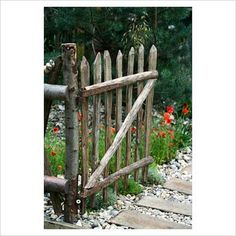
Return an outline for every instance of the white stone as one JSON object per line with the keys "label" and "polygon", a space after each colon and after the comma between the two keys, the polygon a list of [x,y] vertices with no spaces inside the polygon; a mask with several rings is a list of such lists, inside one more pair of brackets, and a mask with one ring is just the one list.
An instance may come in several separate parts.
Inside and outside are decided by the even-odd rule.
{"label": "white stone", "polygon": [[78,220],[76,224],[77,226],[82,227],[82,225],[81,220]]}

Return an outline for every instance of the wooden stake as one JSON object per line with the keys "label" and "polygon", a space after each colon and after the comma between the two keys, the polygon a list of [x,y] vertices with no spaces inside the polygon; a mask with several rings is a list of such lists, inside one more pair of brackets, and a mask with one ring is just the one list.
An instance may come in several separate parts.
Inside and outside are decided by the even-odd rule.
{"label": "wooden stake", "polygon": [[[111,128],[112,126],[111,121],[112,101],[112,92],[107,92],[105,95],[105,150],[107,151],[109,148],[111,144]],[[110,55],[108,51],[105,51],[104,54],[104,81],[107,81],[112,80],[111,61]],[[106,203],[108,199],[107,190],[105,187],[103,190],[103,201]],[[107,165],[104,169],[104,178],[106,178],[108,176],[109,172],[109,168],[108,163]]]}
{"label": "wooden stake", "polygon": [[[135,162],[139,160],[140,158],[140,150],[139,152],[141,140],[142,134],[142,121],[143,111],[142,107],[141,107],[137,115],[136,135],[136,140],[135,153],[134,160]],[[144,66],[144,48],[142,44],[139,48],[138,59],[138,71],[139,73],[143,72]],[[140,94],[143,88],[143,82],[141,81],[139,82],[137,82],[137,96]],[[134,171],[134,180],[137,181],[138,181],[139,171],[139,169],[138,169]]]}
{"label": "wooden stake", "polygon": [[[118,88],[117,90],[116,88],[116,132],[118,132],[122,124],[122,88]],[[123,56],[120,50],[119,51],[116,60],[116,66],[117,78],[122,77],[122,58]],[[120,168],[121,162],[121,146],[119,146],[116,153],[116,170],[117,172]],[[118,183],[117,180],[114,184],[114,190],[117,194],[118,187]]]}
{"label": "wooden stake", "polygon": [[[81,191],[82,193],[85,185],[86,185],[88,177],[88,166],[89,162],[88,145],[88,134],[89,136],[88,127],[88,98],[83,98],[82,103],[82,120],[81,125],[82,151],[82,174],[81,187]],[[81,70],[81,86],[82,88],[89,85],[90,73],[89,63],[87,61],[85,57],[83,57],[80,68]],[[81,214],[84,214],[86,209],[86,204],[85,199],[81,198]]]}
{"label": "wooden stake", "polygon": [[[153,102],[154,90],[153,88],[150,92],[149,96],[147,97],[145,111],[145,147],[144,154],[145,156],[150,154],[150,143],[151,133],[152,115],[152,110]],[[149,55],[149,70],[154,70],[156,69],[157,57],[157,50],[155,46],[153,45],[150,50]],[[147,180],[148,168],[148,166],[143,168],[143,180],[144,184]]]}
{"label": "wooden stake", "polygon": [[[126,135],[126,153],[125,162],[125,166],[127,166],[130,164],[131,152],[131,129],[129,129]],[[132,107],[132,97],[133,85],[129,85],[126,89],[126,113],[127,115],[130,111]],[[134,48],[132,47],[129,52],[128,61],[128,75],[129,75],[133,74],[134,66]],[[128,185],[128,176],[127,174],[124,178],[124,189],[127,189]]]}
{"label": "wooden stake", "polygon": [[[92,130],[93,134],[93,138],[92,145],[93,143],[92,152],[92,172],[97,168],[99,161],[99,131],[100,119],[101,99],[101,95],[99,94],[100,95],[95,95],[93,98],[93,108],[94,106],[93,115],[93,126]],[[95,60],[93,65],[94,73],[93,72],[94,78],[94,84],[102,82],[101,81],[102,72],[101,63],[101,55],[102,54],[98,53]],[[94,208],[95,206],[95,194],[91,196],[91,208]]]}

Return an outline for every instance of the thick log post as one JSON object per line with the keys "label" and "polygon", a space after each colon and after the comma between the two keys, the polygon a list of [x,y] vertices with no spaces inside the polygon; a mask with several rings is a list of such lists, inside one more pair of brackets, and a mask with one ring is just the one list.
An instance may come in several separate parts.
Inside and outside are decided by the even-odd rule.
{"label": "thick log post", "polygon": [[65,217],[65,221],[71,223],[76,220],[78,211],[78,207],[76,202],[78,193],[78,122],[76,108],[76,97],[78,90],[78,83],[77,78],[78,74],[77,69],[77,53],[76,44],[72,43],[62,44],[63,62],[63,75],[65,83],[68,85],[68,100],[65,101],[65,124],[66,130],[65,134],[66,138],[66,144],[65,177],[68,181],[68,194],[65,194],[65,208],[64,213]]}

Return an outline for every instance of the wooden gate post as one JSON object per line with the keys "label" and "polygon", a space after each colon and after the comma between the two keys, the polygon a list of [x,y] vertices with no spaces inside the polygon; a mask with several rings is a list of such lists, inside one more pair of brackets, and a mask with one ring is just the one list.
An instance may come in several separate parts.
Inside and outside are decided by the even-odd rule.
{"label": "wooden gate post", "polygon": [[76,202],[78,193],[78,123],[76,107],[76,98],[78,91],[78,83],[77,79],[78,75],[77,66],[77,51],[75,43],[68,43],[62,44],[63,64],[63,73],[64,83],[68,85],[68,98],[65,102],[65,123],[66,131],[65,129],[66,143],[66,148],[65,171],[65,177],[68,181],[68,192],[65,196],[65,204],[64,211],[65,221],[71,223],[76,220],[78,212],[78,207]]}

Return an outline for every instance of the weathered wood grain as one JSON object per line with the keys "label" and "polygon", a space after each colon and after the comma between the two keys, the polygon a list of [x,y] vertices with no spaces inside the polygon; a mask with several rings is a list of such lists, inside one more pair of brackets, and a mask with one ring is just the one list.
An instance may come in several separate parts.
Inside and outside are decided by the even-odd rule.
{"label": "weathered wood grain", "polygon": [[[150,92],[149,96],[147,97],[145,111],[145,144],[144,155],[147,156],[150,154],[150,140],[151,134],[152,116],[153,97],[154,95],[154,87]],[[157,50],[155,46],[153,45],[150,50],[149,55],[149,70],[154,70],[156,69],[157,59]],[[143,170],[143,182],[147,182],[148,167],[144,167]]]}
{"label": "weathered wood grain", "polygon": [[94,187],[97,181],[98,177],[99,177],[109,161],[112,157],[112,156],[116,151],[122,141],[135,118],[143,102],[146,98],[151,90],[154,86],[156,80],[149,80],[133,105],[133,106],[131,110],[125,119],[113,142],[112,144],[109,148],[100,162],[100,163],[98,167],[90,177],[88,182],[86,186],[84,187],[87,189]]}
{"label": "weathered wood grain", "polygon": [[68,182],[68,180],[60,178],[53,176],[44,175],[44,192],[57,192],[65,193],[67,194],[69,189]]}
{"label": "weathered wood grain", "polygon": [[130,173],[136,169],[140,168],[153,162],[153,158],[151,157],[145,157],[147,158],[143,158],[143,159],[131,164],[130,165],[123,168],[105,178],[104,180],[98,183],[92,188],[88,190],[85,190],[82,195],[84,197],[88,196],[96,192],[109,185],[115,181],[122,176],[126,175]]}
{"label": "weathered wood grain", "polygon": [[64,85],[58,85],[44,84],[44,98],[50,100],[56,99],[61,100],[65,100],[67,98],[68,100],[68,87]]}
{"label": "weathered wood grain", "polygon": [[151,79],[155,79],[158,75],[158,72],[155,70],[151,71],[148,71],[118,78],[100,83],[88,86],[80,89],[79,94],[80,97],[86,97],[97,94],[110,91],[115,89],[123,87],[137,82]]}
{"label": "weathered wood grain", "polygon": [[[137,121],[136,128],[137,126],[136,133],[136,141],[135,152],[134,161],[138,161],[140,158],[140,146],[142,135],[142,123],[143,111],[142,107],[141,107],[137,115]],[[144,69],[144,48],[142,44],[139,48],[138,57],[138,73],[142,73]],[[137,82],[137,96],[140,94],[143,88],[143,81],[139,81],[141,82]],[[139,171],[139,169],[138,169],[134,171],[134,180],[137,181],[138,181]]]}
{"label": "weathered wood grain", "polygon": [[[126,149],[125,164],[127,167],[130,163],[131,155],[131,128],[129,128],[126,135]],[[132,107],[133,88],[133,85],[131,84],[126,87],[126,113],[127,115],[130,111]],[[127,74],[129,75],[133,74],[134,68],[134,58],[135,54],[134,52],[134,48],[132,47],[129,52],[128,59],[128,67]],[[127,189],[128,185],[128,176],[127,174],[124,178],[124,189]]]}
{"label": "weathered wood grain", "polygon": [[[105,148],[106,152],[108,150],[110,146],[112,141],[111,136],[111,129],[112,125],[111,121],[112,103],[112,91],[110,91],[105,94]],[[111,59],[109,52],[109,51],[106,50],[104,53],[104,81],[107,81],[112,80],[112,76]],[[108,196],[107,188],[104,188],[103,191],[103,201],[106,202],[107,202]],[[108,162],[104,169],[104,178],[106,178],[108,176],[109,172],[109,165]]]}
{"label": "weathered wood grain", "polygon": [[[116,132],[119,130],[122,124],[122,88],[118,88],[117,90],[116,88]],[[123,73],[122,63],[123,61],[123,56],[120,50],[119,51],[116,60],[116,68],[117,78],[122,77]],[[120,169],[121,161],[121,146],[119,146],[116,153],[116,164],[115,162],[116,167],[116,171],[118,171]],[[114,190],[117,194],[118,184],[117,180],[114,184]]]}
{"label": "weathered wood grain", "polygon": [[68,87],[68,100],[65,101],[65,123],[66,131],[65,129],[66,145],[66,149],[65,172],[65,177],[68,181],[69,189],[67,194],[65,194],[65,203],[64,214],[66,222],[73,222],[77,217],[78,207],[76,202],[77,198],[78,188],[78,124],[76,108],[76,98],[78,91],[78,83],[77,79],[78,75],[77,66],[77,54],[76,44],[72,43],[68,43],[66,44],[62,44],[63,62],[63,77]]}
{"label": "weathered wood grain", "polygon": [[165,182],[164,187],[165,188],[172,190],[176,190],[176,191],[191,195],[192,193],[192,183],[181,179],[173,178]]}
{"label": "weathered wood grain", "polygon": [[[82,149],[82,171],[81,188],[81,192],[83,192],[83,189],[87,182],[88,178],[88,167],[89,162],[88,143],[88,134],[89,136],[88,129],[88,98],[83,98],[81,102],[82,102],[82,112],[81,129]],[[85,87],[89,85],[90,73],[90,67],[88,62],[86,58],[84,57],[83,56],[80,68],[81,72],[81,87]],[[85,214],[84,213],[86,209],[85,199],[81,199],[81,214]]]}
{"label": "weathered wood grain", "polygon": [[136,205],[145,207],[149,208],[153,208],[158,209],[169,212],[172,212],[185,215],[192,215],[192,204],[181,203],[173,201],[163,199],[155,197],[148,196],[144,196],[143,198],[136,203]]}
{"label": "weathered wood grain", "polygon": [[[93,100],[93,118],[92,137],[92,162],[91,160],[92,166],[92,170],[93,172],[96,168],[99,162],[99,132],[100,118],[101,100],[101,96],[99,93],[98,95],[94,95]],[[101,59],[101,55],[102,54],[98,53],[93,64],[93,72],[94,84],[99,83],[101,82],[102,70]],[[95,194],[91,196],[91,208],[94,208],[95,206]]]}
{"label": "weathered wood grain", "polygon": [[110,218],[110,223],[112,223],[125,226],[136,229],[191,229],[191,227],[183,224],[179,224],[174,222],[168,221],[158,217],[154,217],[146,214],[143,214],[135,210],[125,210],[127,211],[123,211],[120,213],[115,217],[111,219]]}

